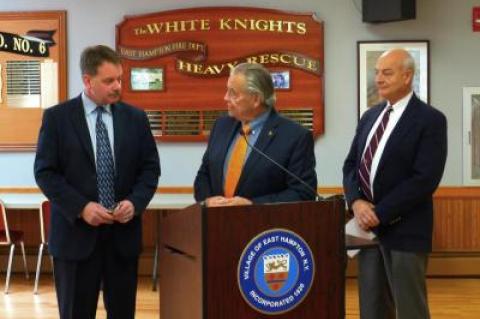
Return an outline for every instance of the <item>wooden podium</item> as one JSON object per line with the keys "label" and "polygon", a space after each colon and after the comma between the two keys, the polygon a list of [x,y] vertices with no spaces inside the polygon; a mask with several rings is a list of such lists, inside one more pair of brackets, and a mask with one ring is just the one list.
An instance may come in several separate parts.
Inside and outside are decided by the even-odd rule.
{"label": "wooden podium", "polygon": [[[344,318],[345,270],[346,265],[344,225],[345,221],[345,205],[343,200],[338,197],[322,201],[212,208],[203,207],[197,204],[178,211],[164,211],[160,219],[160,319],[226,319],[292,318],[299,319]],[[238,280],[239,262],[242,254],[253,238],[271,229],[282,229],[290,231],[300,236],[310,248],[314,262],[314,275],[310,290],[299,304],[291,310],[275,315],[259,312],[247,303],[241,293]]]}

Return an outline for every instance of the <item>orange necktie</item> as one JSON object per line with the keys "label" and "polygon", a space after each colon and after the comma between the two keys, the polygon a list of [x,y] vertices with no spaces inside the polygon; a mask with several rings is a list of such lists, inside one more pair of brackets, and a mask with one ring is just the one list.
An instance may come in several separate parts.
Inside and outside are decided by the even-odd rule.
{"label": "orange necktie", "polygon": [[247,124],[242,127],[245,137],[241,136],[237,139],[233,148],[229,162],[225,178],[224,193],[225,197],[233,197],[240,177],[245,160],[247,152],[247,144],[246,140],[251,132],[250,128]]}

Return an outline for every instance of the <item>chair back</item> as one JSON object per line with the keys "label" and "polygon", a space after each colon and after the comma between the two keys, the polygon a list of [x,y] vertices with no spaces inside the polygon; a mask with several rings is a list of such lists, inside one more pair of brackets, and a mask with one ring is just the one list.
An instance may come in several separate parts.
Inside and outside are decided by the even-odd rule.
{"label": "chair back", "polygon": [[50,225],[50,218],[51,214],[50,203],[48,200],[44,200],[41,204],[40,210],[40,214],[39,218],[40,222],[40,231],[42,243],[46,243],[48,237]]}
{"label": "chair back", "polygon": [[0,243],[7,244],[9,244],[11,241],[8,225],[8,223],[5,206],[3,202],[0,199]]}

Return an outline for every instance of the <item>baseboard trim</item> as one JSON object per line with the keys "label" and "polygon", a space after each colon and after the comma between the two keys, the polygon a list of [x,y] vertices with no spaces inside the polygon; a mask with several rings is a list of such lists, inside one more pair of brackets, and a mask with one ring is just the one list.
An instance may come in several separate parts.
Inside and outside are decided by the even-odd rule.
{"label": "baseboard trim", "polygon": [[[141,255],[139,261],[139,275],[151,276],[153,272],[153,262],[154,258],[153,249],[145,249],[145,250]],[[26,253],[27,265],[29,273],[31,278],[34,278],[35,273],[37,264],[37,252],[34,248],[26,247]],[[12,273],[16,273],[20,274],[24,272],[23,260],[22,259],[20,249],[16,247],[12,267]],[[0,254],[0,273],[6,273],[8,257],[8,253],[3,248]],[[43,273],[51,273],[52,271],[51,265],[48,259],[44,254],[41,271],[43,275]]]}
{"label": "baseboard trim", "polygon": [[[430,256],[427,275],[430,277],[457,277],[480,278],[480,254],[476,253],[435,253]],[[139,275],[151,276],[153,272],[153,263],[154,255],[152,249],[146,249],[144,253],[140,256],[139,265]],[[29,271],[32,276],[36,268],[37,258],[36,252],[28,248],[27,253],[27,263]],[[346,274],[347,277],[357,277],[357,260],[355,259],[348,259]],[[15,273],[19,273],[23,272],[23,264],[20,252],[16,250],[12,271]],[[5,273],[6,269],[8,255],[3,251],[0,255],[0,271]],[[50,264],[45,257],[42,266],[42,273],[51,273],[51,269]]]}
{"label": "baseboard trim", "polygon": [[[466,253],[464,254],[455,252],[451,254],[447,253],[434,253],[430,256],[428,265],[427,274],[428,277],[461,277],[476,278],[480,277],[480,254],[476,253]],[[347,277],[356,277],[358,272],[357,260],[355,258],[348,260],[346,273]]]}

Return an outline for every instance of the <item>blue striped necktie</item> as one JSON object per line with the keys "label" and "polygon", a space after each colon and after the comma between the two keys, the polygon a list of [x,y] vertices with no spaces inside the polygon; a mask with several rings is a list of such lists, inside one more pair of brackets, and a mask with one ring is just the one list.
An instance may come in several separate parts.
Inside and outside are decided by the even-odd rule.
{"label": "blue striped necktie", "polygon": [[102,119],[102,113],[106,111],[101,105],[96,108],[97,115],[96,124],[96,155],[97,159],[96,164],[97,178],[98,200],[101,205],[108,209],[112,209],[115,202],[114,179],[115,174],[113,157],[106,126]]}

